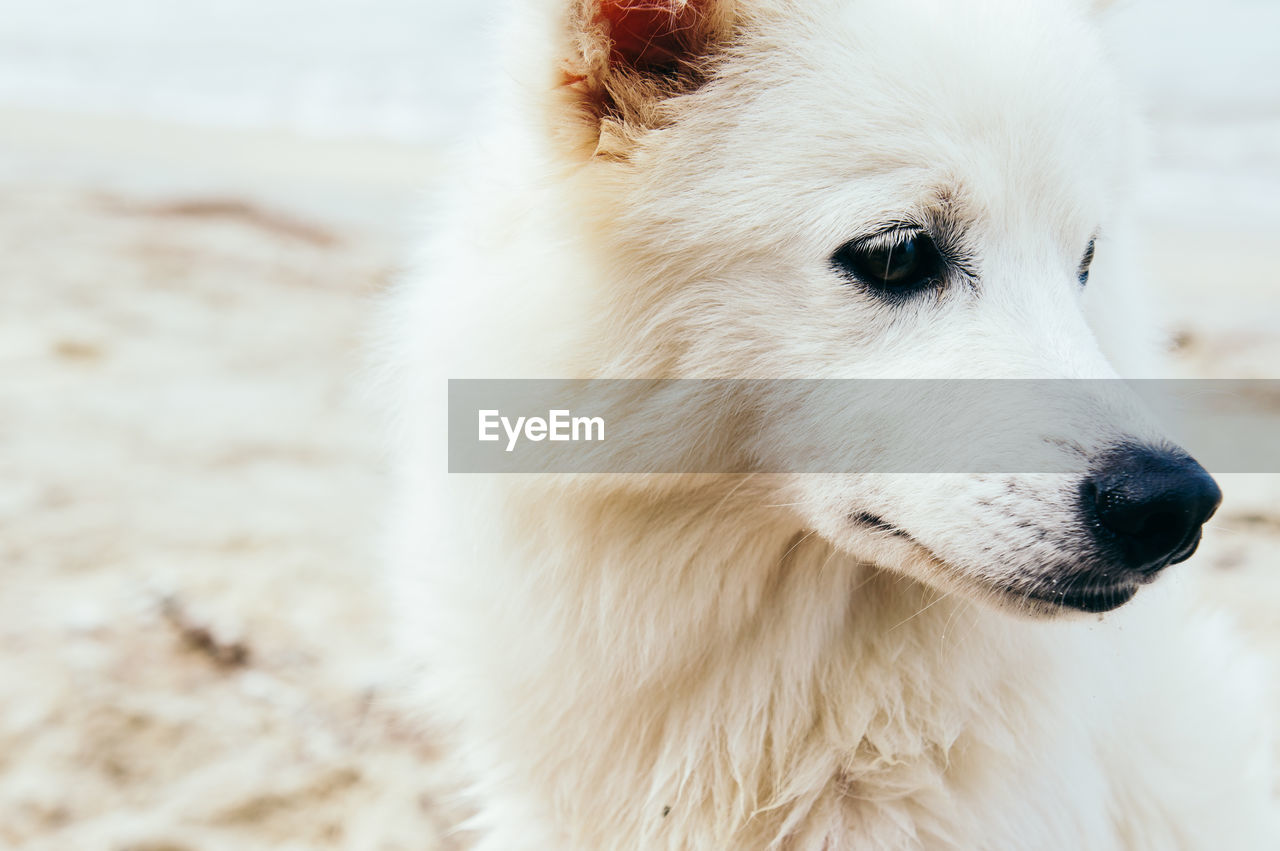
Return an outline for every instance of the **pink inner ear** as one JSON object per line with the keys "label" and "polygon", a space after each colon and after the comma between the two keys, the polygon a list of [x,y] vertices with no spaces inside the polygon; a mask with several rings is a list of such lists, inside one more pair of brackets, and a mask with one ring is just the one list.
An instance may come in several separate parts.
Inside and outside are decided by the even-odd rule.
{"label": "pink inner ear", "polygon": [[645,70],[651,70],[677,65],[681,60],[691,58],[696,48],[697,34],[705,0],[600,0],[600,16],[608,22],[610,36],[613,44],[611,60],[615,65],[622,64]]}

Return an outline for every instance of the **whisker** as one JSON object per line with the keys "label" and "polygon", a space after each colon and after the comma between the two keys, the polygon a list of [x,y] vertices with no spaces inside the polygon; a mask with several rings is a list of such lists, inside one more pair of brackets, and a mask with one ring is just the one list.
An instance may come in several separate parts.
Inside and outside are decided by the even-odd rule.
{"label": "whisker", "polygon": [[717,512],[743,487],[753,478],[758,474],[752,472],[744,475],[716,504],[711,511],[713,515]]}
{"label": "whisker", "polygon": [[1273,527],[1269,524],[1265,525],[1261,524],[1252,527],[1242,528],[1222,525],[1221,523],[1210,522],[1205,524],[1203,528],[1216,532],[1225,532],[1233,534],[1248,534],[1267,533],[1273,531]]}
{"label": "whisker", "polygon": [[805,534],[785,552],[779,562],[780,563],[785,561],[795,549],[802,545],[806,541],[816,533],[816,530],[811,530]]}
{"label": "whisker", "polygon": [[953,595],[954,591],[948,591],[942,593],[931,602],[923,607],[907,618],[901,621],[888,629],[886,633],[892,631],[913,619],[943,600]]}

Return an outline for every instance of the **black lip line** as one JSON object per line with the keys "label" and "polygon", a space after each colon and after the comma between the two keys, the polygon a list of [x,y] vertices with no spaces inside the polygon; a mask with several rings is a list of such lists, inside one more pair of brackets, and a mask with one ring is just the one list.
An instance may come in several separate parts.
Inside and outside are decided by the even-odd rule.
{"label": "black lip line", "polygon": [[880,531],[900,537],[915,543],[914,539],[906,532],[892,525],[877,515],[864,511],[851,515],[849,519],[856,524],[867,526]]}
{"label": "black lip line", "polygon": [[[1082,611],[1100,613],[1116,609],[1132,600],[1139,589],[1137,585],[1125,584],[1116,584],[1100,589],[1071,589],[1050,593],[1039,592],[1035,589],[1022,593],[1023,598],[1049,604],[1059,608],[1069,608]],[[1106,607],[1095,607],[1090,604],[1103,603]]]}

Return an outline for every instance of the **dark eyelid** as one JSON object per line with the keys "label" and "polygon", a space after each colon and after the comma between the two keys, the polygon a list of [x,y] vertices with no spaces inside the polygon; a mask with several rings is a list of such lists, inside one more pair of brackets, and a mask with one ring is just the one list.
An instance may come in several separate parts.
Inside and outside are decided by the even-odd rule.
{"label": "dark eyelid", "polygon": [[979,276],[975,258],[961,243],[960,229],[945,219],[940,219],[927,230],[939,254],[948,268],[968,285],[973,290],[977,289]]}
{"label": "dark eyelid", "polygon": [[1090,269],[1096,253],[1096,244],[1099,234],[1095,231],[1094,235],[1090,237],[1085,249],[1080,258],[1077,268],[1077,278],[1081,287],[1087,286],[1090,275]]}
{"label": "dark eyelid", "polygon": [[921,215],[907,213],[880,223],[875,229],[849,241],[867,247],[884,248],[900,244],[913,237],[923,236],[929,239],[948,272],[953,274],[971,290],[977,291],[979,276],[975,258],[961,243],[962,226],[944,209],[931,209]]}

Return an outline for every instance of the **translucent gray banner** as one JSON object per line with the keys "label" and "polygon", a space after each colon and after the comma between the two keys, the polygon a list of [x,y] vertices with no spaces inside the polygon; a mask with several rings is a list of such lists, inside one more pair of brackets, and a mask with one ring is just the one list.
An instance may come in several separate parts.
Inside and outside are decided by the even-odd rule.
{"label": "translucent gray banner", "polygon": [[493,380],[449,380],[448,397],[448,465],[451,473],[837,473],[1074,473],[1119,444],[1180,446],[1213,473],[1280,473],[1280,380],[939,380],[859,379],[695,380],[691,379]]}

